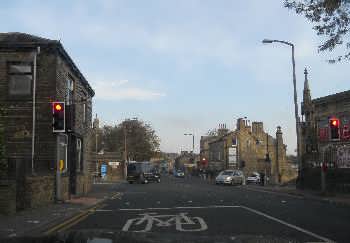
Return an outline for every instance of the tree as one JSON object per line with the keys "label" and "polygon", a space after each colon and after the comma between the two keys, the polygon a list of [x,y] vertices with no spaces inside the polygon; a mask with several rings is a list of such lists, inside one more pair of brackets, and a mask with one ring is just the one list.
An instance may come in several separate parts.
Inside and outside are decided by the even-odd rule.
{"label": "tree", "polygon": [[313,30],[316,30],[317,35],[324,37],[325,39],[318,47],[318,52],[329,51],[333,51],[337,47],[345,47],[344,54],[334,58],[335,59],[327,60],[331,63],[339,62],[343,60],[350,60],[350,40],[349,36],[350,14],[350,0],[301,0],[297,1],[293,0],[284,0],[284,6],[295,11],[298,14],[303,15],[314,24]]}
{"label": "tree", "polygon": [[160,140],[151,125],[139,120],[126,120],[114,127],[110,126],[104,126],[102,129],[102,135],[103,147],[106,151],[117,152],[125,157],[125,141],[126,139],[127,155],[128,159],[138,161],[143,161],[148,160],[159,150],[159,146]]}

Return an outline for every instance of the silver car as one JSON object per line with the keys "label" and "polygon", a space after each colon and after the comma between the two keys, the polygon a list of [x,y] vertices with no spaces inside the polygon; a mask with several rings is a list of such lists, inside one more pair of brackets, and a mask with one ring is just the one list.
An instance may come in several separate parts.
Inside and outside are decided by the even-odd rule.
{"label": "silver car", "polygon": [[225,170],[221,172],[218,175],[215,180],[216,184],[222,184],[233,185],[237,184],[242,185],[244,182],[244,176],[242,171],[238,170]]}

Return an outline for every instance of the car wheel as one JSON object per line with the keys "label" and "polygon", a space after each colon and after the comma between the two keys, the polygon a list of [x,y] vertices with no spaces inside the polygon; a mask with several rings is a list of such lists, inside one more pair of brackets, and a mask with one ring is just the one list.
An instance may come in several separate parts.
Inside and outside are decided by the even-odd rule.
{"label": "car wheel", "polygon": [[157,181],[157,183],[160,183],[160,178],[158,178]]}
{"label": "car wheel", "polygon": [[133,184],[133,181],[129,181],[129,184]]}

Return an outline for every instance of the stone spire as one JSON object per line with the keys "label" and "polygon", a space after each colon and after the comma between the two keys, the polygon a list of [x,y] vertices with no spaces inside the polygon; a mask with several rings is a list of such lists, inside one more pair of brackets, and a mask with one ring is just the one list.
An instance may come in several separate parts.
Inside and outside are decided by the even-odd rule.
{"label": "stone spire", "polygon": [[99,129],[99,120],[97,116],[97,113],[96,116],[93,122],[93,129]]}
{"label": "stone spire", "polygon": [[303,99],[303,103],[306,104],[310,104],[311,102],[311,94],[309,86],[308,77],[308,72],[306,68],[305,68],[304,72],[305,78],[304,82]]}

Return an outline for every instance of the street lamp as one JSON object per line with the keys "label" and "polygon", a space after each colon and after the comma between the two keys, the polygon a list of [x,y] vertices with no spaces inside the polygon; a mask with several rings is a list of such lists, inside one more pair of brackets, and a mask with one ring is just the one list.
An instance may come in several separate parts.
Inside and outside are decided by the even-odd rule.
{"label": "street lamp", "polygon": [[299,179],[300,179],[302,175],[301,174],[302,163],[300,157],[300,146],[299,148],[300,142],[300,119],[298,111],[297,95],[296,84],[295,64],[294,51],[294,45],[291,43],[286,41],[276,40],[265,39],[261,42],[265,44],[270,44],[275,42],[284,44],[289,46],[292,47],[292,57],[293,77],[294,97],[295,115],[296,125],[297,145],[297,161],[299,166],[298,175]]}
{"label": "street lamp", "polygon": [[186,133],[183,135],[188,136],[192,136],[192,151],[194,154],[194,134],[192,133]]}

